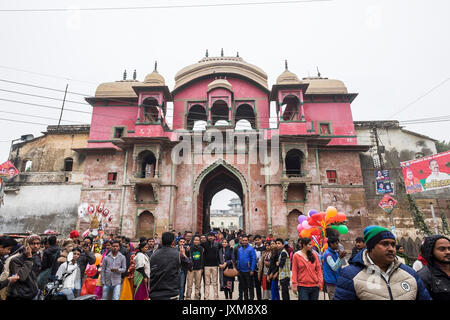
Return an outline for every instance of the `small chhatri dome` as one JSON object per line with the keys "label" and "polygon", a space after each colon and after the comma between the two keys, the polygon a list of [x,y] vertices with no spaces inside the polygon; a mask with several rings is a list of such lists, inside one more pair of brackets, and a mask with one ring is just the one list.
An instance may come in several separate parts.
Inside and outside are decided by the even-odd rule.
{"label": "small chhatri dome", "polygon": [[144,83],[149,85],[160,86],[165,86],[165,80],[155,69],[154,71],[145,77]]}
{"label": "small chhatri dome", "polygon": [[287,61],[285,61],[285,70],[277,79],[276,85],[281,85],[299,84],[303,84],[302,83],[298,78],[297,75],[289,71],[287,65]]}
{"label": "small chhatri dome", "polygon": [[225,79],[217,79],[208,84],[208,92],[216,88],[220,88],[219,87],[227,89],[230,91],[234,91],[232,89],[232,85]]}

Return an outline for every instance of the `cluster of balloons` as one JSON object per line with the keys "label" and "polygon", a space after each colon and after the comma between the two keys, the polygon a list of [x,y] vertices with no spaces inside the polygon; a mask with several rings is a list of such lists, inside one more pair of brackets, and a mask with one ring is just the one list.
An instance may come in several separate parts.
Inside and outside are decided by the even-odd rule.
{"label": "cluster of balloons", "polygon": [[[337,230],[340,234],[344,234],[348,233],[348,228],[344,223],[346,220],[346,215],[343,213],[339,213],[335,207],[329,206],[325,212],[319,212],[315,210],[310,210],[306,216],[302,215],[298,217],[298,223],[297,230],[299,234],[299,237],[305,238],[310,238],[314,241],[314,245],[318,248],[320,252],[324,252],[327,247],[326,229],[329,228]],[[333,224],[339,224],[337,225],[331,225]]]}

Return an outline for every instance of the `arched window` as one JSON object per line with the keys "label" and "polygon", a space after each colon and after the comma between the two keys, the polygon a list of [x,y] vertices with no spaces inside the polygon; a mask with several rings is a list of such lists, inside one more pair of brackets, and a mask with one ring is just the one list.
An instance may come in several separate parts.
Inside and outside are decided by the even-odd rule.
{"label": "arched window", "polygon": [[26,172],[30,172],[32,169],[32,161],[30,160],[26,160],[24,168],[25,173]]}
{"label": "arched window", "polygon": [[243,104],[238,107],[236,111],[235,118],[236,128],[238,127],[238,123],[245,119],[249,124],[250,122],[250,128],[246,129],[256,128],[256,124],[254,111],[252,107],[251,106],[247,104]]}
{"label": "arched window", "polygon": [[192,129],[194,131],[202,131],[206,130],[207,122],[202,120],[197,120],[199,121],[195,121]]}
{"label": "arched window", "polygon": [[64,171],[72,171],[73,169],[73,159],[71,158],[66,158],[64,161]]}
{"label": "arched window", "polygon": [[298,234],[297,228],[298,222],[298,217],[303,214],[299,211],[300,210],[294,209],[289,214],[287,218],[288,226],[288,237],[291,239],[295,239],[299,237]]}
{"label": "arched window", "polygon": [[216,126],[226,126],[228,125],[228,121],[224,120],[220,120],[216,122],[215,125]]}
{"label": "arched window", "polygon": [[144,112],[143,115],[143,121],[141,122],[150,123],[156,122],[159,120],[159,116],[158,103],[154,98],[147,98],[142,102]]}
{"label": "arched window", "polygon": [[217,100],[213,105],[211,109],[211,113],[212,125],[215,125],[217,121],[224,120],[220,123],[223,123],[223,121],[227,121],[228,123],[229,117],[229,110],[228,106],[224,101],[220,100]]}
{"label": "arched window", "polygon": [[196,129],[196,123],[202,121],[206,122],[207,120],[207,115],[206,111],[204,107],[200,105],[194,105],[188,110],[186,125],[187,123],[187,130],[194,130],[195,127]]}
{"label": "arched window", "polygon": [[293,96],[288,96],[283,99],[282,114],[283,120],[286,121],[297,120],[298,116],[299,106],[299,100],[297,97]]}
{"label": "arched window", "polygon": [[155,221],[154,217],[152,213],[146,210],[146,211],[142,212],[138,217],[136,234],[136,238],[144,237],[149,238],[149,237],[153,237],[155,225]]}
{"label": "arched window", "polygon": [[142,152],[141,152],[138,157],[139,165],[139,177],[142,178],[150,178],[155,176],[156,158],[153,152],[147,150]]}
{"label": "arched window", "polygon": [[236,121],[235,130],[248,130],[252,129],[252,125],[249,121],[245,119],[242,119],[237,122]]}
{"label": "arched window", "polygon": [[285,168],[287,177],[292,176],[301,176],[302,174],[302,163],[304,156],[302,152],[300,150],[296,149],[291,149],[287,154],[285,160]]}

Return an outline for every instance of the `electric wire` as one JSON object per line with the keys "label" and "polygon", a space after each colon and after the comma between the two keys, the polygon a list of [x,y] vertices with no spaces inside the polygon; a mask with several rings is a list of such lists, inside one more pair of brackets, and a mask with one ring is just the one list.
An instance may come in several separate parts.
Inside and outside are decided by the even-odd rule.
{"label": "electric wire", "polygon": [[272,5],[289,4],[304,3],[327,2],[331,2],[334,0],[292,0],[290,1],[269,1],[251,2],[229,3],[205,4],[179,5],[173,5],[169,6],[165,5],[155,6],[147,6],[125,7],[108,7],[86,8],[54,8],[32,9],[0,9],[0,12],[55,12],[78,11],[82,12],[85,11],[107,11],[130,10],[136,10],[159,9],[170,9],[193,8],[223,7],[240,6],[263,5]]}
{"label": "electric wire", "polygon": [[[0,91],[11,93],[13,93],[23,95],[36,97],[40,98],[53,100],[60,101],[64,101],[63,99],[50,97],[26,93],[18,91],[8,90],[4,89],[0,89]],[[80,102],[68,100],[65,100],[65,102],[70,103],[72,103],[84,105],[89,105],[88,103],[84,102]]]}

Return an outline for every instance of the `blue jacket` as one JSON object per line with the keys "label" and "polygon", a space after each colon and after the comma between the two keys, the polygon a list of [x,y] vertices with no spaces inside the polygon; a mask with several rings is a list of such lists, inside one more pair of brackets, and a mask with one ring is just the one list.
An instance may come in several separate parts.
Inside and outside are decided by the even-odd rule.
{"label": "blue jacket", "polygon": [[238,271],[243,272],[247,272],[254,271],[256,266],[256,253],[253,247],[249,245],[248,244],[246,248],[242,247],[241,246],[238,250],[237,265],[236,267]]}
{"label": "blue jacket", "polygon": [[416,272],[411,268],[401,263],[396,258],[394,266],[390,272],[389,283],[383,278],[369,262],[367,255],[367,250],[362,250],[349,261],[349,266],[342,268],[337,284],[334,300],[432,300],[422,281]]}
{"label": "blue jacket", "polygon": [[337,284],[337,282],[341,269],[340,265],[339,268],[335,271],[333,271],[331,267],[327,262],[327,256],[331,256],[334,262],[336,262],[338,258],[338,254],[333,250],[329,248],[328,248],[325,253],[323,257],[323,272],[324,282],[328,284]]}

